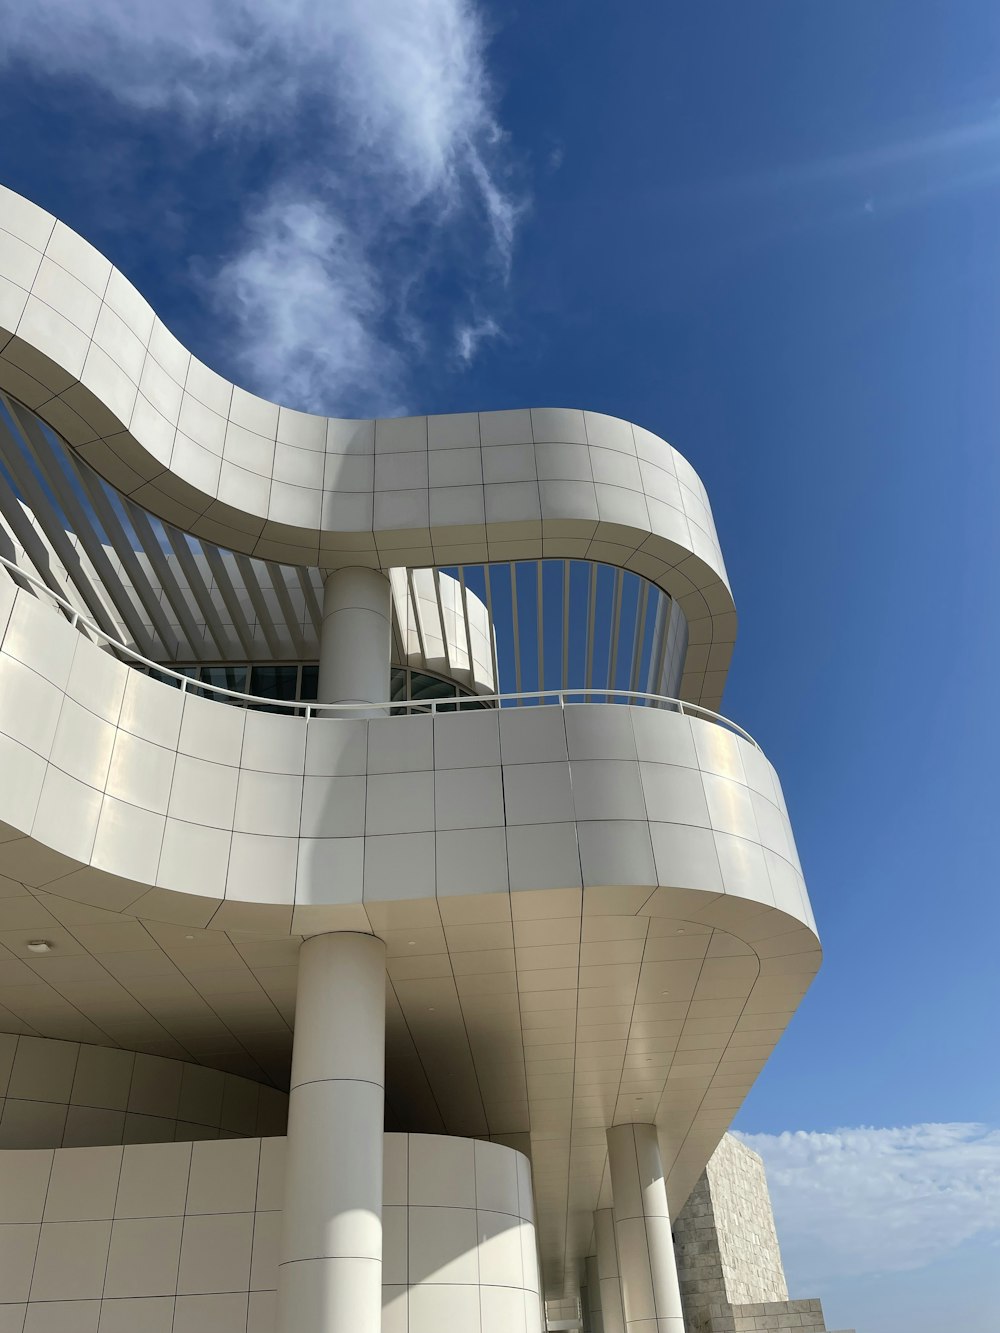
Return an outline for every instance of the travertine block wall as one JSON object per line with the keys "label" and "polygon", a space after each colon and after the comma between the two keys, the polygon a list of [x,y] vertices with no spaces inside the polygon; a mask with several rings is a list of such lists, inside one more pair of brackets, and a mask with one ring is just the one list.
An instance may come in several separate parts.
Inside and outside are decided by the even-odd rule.
{"label": "travertine block wall", "polygon": [[[0,1333],[273,1333],[282,1199],[285,1139],[256,1139],[0,1152]],[[430,1136],[385,1136],[383,1303],[383,1333],[539,1333],[538,1283],[529,1164],[521,1154],[497,1144]]]}
{"label": "travertine block wall", "polygon": [[677,1261],[683,1301],[691,1333],[704,1333],[717,1327],[711,1321],[711,1311],[730,1305],[787,1301],[788,1295],[762,1160],[728,1133],[723,1138],[674,1223]]}
{"label": "travertine block wall", "polygon": [[[820,1300],[815,1299],[793,1301],[754,1303],[732,1306],[732,1333],[782,1333],[786,1330],[795,1330],[799,1333],[826,1333],[826,1326]],[[724,1317],[715,1321],[713,1333],[729,1333]]]}
{"label": "travertine block wall", "polygon": [[785,1333],[827,1333],[819,1299],[789,1300],[762,1158],[733,1136],[726,1133],[673,1225],[677,1262],[687,1333]]}
{"label": "travertine block wall", "polygon": [[242,1077],[167,1058],[60,1040],[0,1034],[0,1149],[75,1147],[204,1140],[285,1133],[288,1094]]}
{"label": "travertine block wall", "polygon": [[727,1298],[735,1304],[787,1302],[788,1292],[762,1158],[733,1136],[726,1134],[708,1163],[705,1173],[711,1196]]}

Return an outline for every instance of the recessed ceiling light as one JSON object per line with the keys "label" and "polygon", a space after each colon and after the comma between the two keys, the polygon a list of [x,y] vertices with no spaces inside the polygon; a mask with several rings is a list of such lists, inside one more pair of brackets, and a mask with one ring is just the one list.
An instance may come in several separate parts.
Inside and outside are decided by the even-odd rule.
{"label": "recessed ceiling light", "polygon": [[414,946],[416,942],[415,940],[409,940],[408,943],[409,946]]}
{"label": "recessed ceiling light", "polygon": [[428,1012],[435,1012],[435,1007],[432,1006],[428,1008]]}
{"label": "recessed ceiling light", "polygon": [[28,950],[34,953],[48,953],[53,947],[50,941],[41,939],[27,941],[27,946]]}
{"label": "recessed ceiling light", "polygon": [[668,990],[663,990],[659,993],[664,996],[670,995]]}
{"label": "recessed ceiling light", "polygon": [[194,940],[195,936],[188,934],[190,935],[185,935],[185,939],[189,941],[190,941]]}
{"label": "recessed ceiling light", "polygon": [[678,934],[682,934],[686,933],[686,929],[682,927],[678,927],[676,933]]}

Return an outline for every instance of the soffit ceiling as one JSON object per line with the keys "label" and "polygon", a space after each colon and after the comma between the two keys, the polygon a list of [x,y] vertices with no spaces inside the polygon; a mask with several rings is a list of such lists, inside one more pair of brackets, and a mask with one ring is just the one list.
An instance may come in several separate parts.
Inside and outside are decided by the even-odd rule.
{"label": "soffit ceiling", "polygon": [[[617,896],[634,914],[606,914],[608,899],[585,912],[579,889],[461,899],[452,904],[395,904],[389,917],[370,921],[387,943],[387,1126],[395,1128],[497,1138],[532,1154],[543,1270],[550,1295],[572,1287],[591,1243],[592,1209],[607,1201],[605,1126],[620,1120],[654,1119],[659,1126],[673,1207],[679,1207],[760,1070],[812,978],[819,957],[810,931],[760,904],[743,904],[743,939],[712,924],[712,895],[681,895],[680,901],[704,898],[703,920],[679,916],[662,890],[656,903]],[[291,1054],[299,937],[208,930],[127,917],[0,877],[0,1030],[115,1046],[197,1062],[286,1087]],[[31,953],[28,942],[50,941],[51,953]]]}

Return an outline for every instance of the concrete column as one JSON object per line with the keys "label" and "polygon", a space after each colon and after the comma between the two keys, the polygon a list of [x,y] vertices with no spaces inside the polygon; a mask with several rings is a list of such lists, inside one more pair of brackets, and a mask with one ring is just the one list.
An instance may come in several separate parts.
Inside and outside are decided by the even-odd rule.
{"label": "concrete column", "polygon": [[625,1333],[625,1327],[613,1211],[610,1207],[595,1211],[594,1215],[596,1240],[598,1273],[600,1285],[602,1315],[605,1333]]}
{"label": "concrete column", "polygon": [[[331,571],[325,579],[319,656],[318,699],[324,703],[385,703],[390,697],[391,656],[391,593],[389,580],[382,571],[359,567],[347,567]],[[344,716],[365,716],[361,710],[352,710]]]}
{"label": "concrete column", "polygon": [[345,932],[308,938],[300,951],[288,1125],[284,1207],[279,1269],[277,1333],[379,1333],[381,1323],[382,1197],[385,1019],[385,945],[375,936]]}
{"label": "concrete column", "polygon": [[595,1255],[586,1257],[585,1264],[588,1298],[588,1304],[591,1333],[605,1333],[605,1327],[603,1317],[601,1285],[599,1279],[598,1261]]}
{"label": "concrete column", "polygon": [[609,1129],[607,1134],[615,1227],[627,1333],[684,1333],[684,1324],[663,1172],[655,1126],[646,1124],[623,1124]]}

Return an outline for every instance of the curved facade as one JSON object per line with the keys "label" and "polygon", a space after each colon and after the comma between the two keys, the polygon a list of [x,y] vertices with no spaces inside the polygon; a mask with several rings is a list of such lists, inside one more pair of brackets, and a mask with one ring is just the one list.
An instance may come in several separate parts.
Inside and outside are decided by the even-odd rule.
{"label": "curved facade", "polygon": [[[277,1313],[258,1316],[269,1333],[375,1333],[403,1315],[378,1312],[390,1251],[382,1189],[382,1124],[406,1134],[490,1138],[530,1155],[544,1297],[574,1293],[597,1236],[594,1215],[609,1208],[621,1309],[603,1311],[608,1333],[683,1333],[670,1226],[819,966],[818,941],[779,781],[756,742],[717,714],[736,621],[704,488],[685,459],[646,431],[607,417],[559,409],[357,423],[313,418],[250,397],[191,359],[108,261],[35,206],[7,193],[0,200],[0,387],[59,434],[70,451],[136,505],[204,543],[319,575],[317,705],[265,712],[154,678],[164,661],[123,650],[113,633],[0,567],[0,869],[17,904],[0,938],[37,980],[5,987],[9,1030],[197,1061],[291,1090]],[[591,592],[583,686],[569,689],[568,662],[582,636],[564,596],[561,625],[546,617],[541,563],[534,614],[539,673],[515,695],[487,696],[476,709],[392,701],[390,671],[401,590],[436,589],[442,661],[465,646],[477,689],[510,651],[486,574],[486,627],[472,648],[466,569],[553,558],[612,566],[610,611],[602,620]],[[542,1316],[526,1280],[503,1319],[478,1296],[484,1328],[538,1332]],[[408,1328],[421,1333],[434,1302],[410,1271]],[[562,657],[562,684],[547,692],[542,653]],[[482,1286],[488,1234],[467,1238]],[[434,1327],[466,1327],[469,1314],[440,1307]],[[416,621],[414,643],[425,668],[437,650]],[[656,638],[639,613],[664,593]],[[605,637],[604,676],[594,678],[595,640]],[[677,697],[662,697],[662,679],[678,679]],[[615,569],[647,581],[630,591]],[[445,585],[432,568],[458,571]]]}
{"label": "curved facade", "polygon": [[[57,1329],[70,1333],[271,1333],[275,1327],[285,1139],[249,1137],[222,1142],[185,1142],[0,1153],[0,1272],[3,1282],[0,1329]],[[389,1133],[384,1140],[382,1330],[386,1333],[501,1333],[521,1333],[538,1326],[539,1298],[529,1164],[522,1155],[498,1144]]]}
{"label": "curved facade", "polygon": [[0,1035],[0,1150],[99,1147],[123,1144],[205,1140],[284,1133],[287,1125],[287,1094],[255,1080],[192,1063],[113,1047],[4,1033]]}
{"label": "curved facade", "polygon": [[48,422],[95,471],[152,513],[228,549],[294,564],[394,568],[571,556],[634,569],[676,597],[690,625],[692,642],[716,648],[715,661],[693,672],[682,687],[683,697],[717,707],[736,631],[732,599],[705,489],[687,459],[649,432],[601,414],[553,408],[360,422],[308,416],[256,398],[217,376],[181,347],[123,275],[82,239],[32,203],[5,190],[0,198],[5,232],[0,319],[0,386]]}

